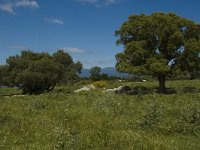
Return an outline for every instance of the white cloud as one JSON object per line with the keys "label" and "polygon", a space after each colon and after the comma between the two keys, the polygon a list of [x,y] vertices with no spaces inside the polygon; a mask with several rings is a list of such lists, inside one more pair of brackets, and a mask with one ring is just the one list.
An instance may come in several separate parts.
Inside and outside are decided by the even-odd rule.
{"label": "white cloud", "polygon": [[39,8],[39,7],[38,3],[34,0],[1,0],[0,3],[0,10],[15,14],[14,9],[19,8]]}
{"label": "white cloud", "polygon": [[15,5],[17,7],[24,7],[35,8],[39,8],[39,6],[36,1],[24,0],[20,0],[22,1],[17,1]]}
{"label": "white cloud", "polygon": [[13,12],[13,8],[12,4],[3,4],[5,5],[0,5],[0,10],[7,11],[5,12],[13,13],[14,11]]}
{"label": "white cloud", "polygon": [[66,52],[73,53],[84,53],[84,50],[77,48],[60,48],[62,49]]}
{"label": "white cloud", "polygon": [[65,22],[59,19],[53,18],[45,18],[44,20],[49,23],[58,24],[63,25],[64,23]]}
{"label": "white cloud", "polygon": [[96,6],[108,5],[113,4],[119,3],[119,2],[123,0],[74,0],[82,4],[92,4]]}
{"label": "white cloud", "polygon": [[29,49],[25,46],[21,45],[10,45],[9,48],[14,49],[20,50],[18,49],[22,50]]}

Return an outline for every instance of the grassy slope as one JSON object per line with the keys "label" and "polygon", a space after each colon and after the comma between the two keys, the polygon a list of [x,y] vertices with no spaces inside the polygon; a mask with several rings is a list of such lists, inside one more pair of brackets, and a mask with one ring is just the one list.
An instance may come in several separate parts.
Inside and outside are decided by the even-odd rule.
{"label": "grassy slope", "polygon": [[[33,96],[2,98],[0,100],[0,149],[89,149],[143,149],[150,150],[159,149],[163,150],[168,149],[179,149],[200,150],[200,116],[200,93],[188,93],[184,90],[184,86],[191,90],[193,86],[198,89],[200,88],[200,81],[196,80],[192,81],[169,81],[166,86],[176,88],[179,92],[176,94],[163,95],[153,94],[130,96],[126,95],[119,95],[103,93],[99,90],[74,94],[73,90],[81,86],[81,84],[68,87],[59,87],[56,92],[43,94],[38,96]],[[155,82],[145,83],[110,83],[107,87],[116,87],[117,85],[126,84],[134,87],[140,85],[154,88],[158,84]],[[0,91],[2,94],[2,88]]]}

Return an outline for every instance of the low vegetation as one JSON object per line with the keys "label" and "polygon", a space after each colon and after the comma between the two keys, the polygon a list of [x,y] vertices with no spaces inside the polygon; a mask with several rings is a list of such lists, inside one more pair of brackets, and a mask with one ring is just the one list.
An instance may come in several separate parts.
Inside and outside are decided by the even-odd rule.
{"label": "low vegetation", "polygon": [[[146,94],[129,95],[123,94],[117,94],[103,93],[101,88],[87,92],[74,93],[74,90],[80,88],[85,84],[89,84],[91,81],[81,81],[73,85],[56,86],[53,92],[38,95],[24,96],[5,96],[1,97],[0,102],[0,149],[74,149],[142,149],[146,150],[163,149],[170,149],[180,150],[184,149],[191,150],[200,150],[200,144],[200,80],[185,80],[183,81],[168,81],[166,86],[175,91],[171,94],[157,94],[154,92]],[[120,85],[126,85],[132,88],[144,87],[147,89],[153,89],[157,87],[157,82],[129,82],[109,81],[104,87],[109,88],[117,87]],[[6,95],[11,94],[15,94],[22,91],[15,89],[5,89],[1,88],[0,93]]]}

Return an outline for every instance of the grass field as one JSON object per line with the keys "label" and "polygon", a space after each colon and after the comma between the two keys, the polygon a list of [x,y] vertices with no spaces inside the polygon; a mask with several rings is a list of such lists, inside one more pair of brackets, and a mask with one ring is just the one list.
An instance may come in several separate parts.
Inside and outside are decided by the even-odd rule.
{"label": "grass field", "polygon": [[[39,150],[62,149],[79,150],[77,149],[112,150],[123,150],[121,149],[143,150],[200,150],[200,80],[186,80],[184,81],[168,81],[166,86],[176,91],[171,94],[158,94],[154,93],[133,95],[103,93],[101,88],[99,89],[87,92],[76,93],[72,92],[86,83],[80,82],[74,85],[62,86],[56,87],[55,91],[51,93],[46,93],[34,96],[22,96],[6,97],[2,95],[18,94],[22,91],[15,89],[0,89],[1,96],[0,99],[0,150],[9,149],[18,150],[30,149]],[[158,82],[116,82],[109,82],[105,88],[112,88],[121,85],[127,85],[133,87],[141,86],[153,89],[157,86]]]}

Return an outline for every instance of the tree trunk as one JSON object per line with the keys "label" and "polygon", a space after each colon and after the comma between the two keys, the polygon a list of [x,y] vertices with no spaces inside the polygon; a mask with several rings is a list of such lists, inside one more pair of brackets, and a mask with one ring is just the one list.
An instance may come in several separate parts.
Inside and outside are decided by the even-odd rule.
{"label": "tree trunk", "polygon": [[166,75],[161,74],[159,75],[158,76],[159,85],[158,92],[161,93],[166,93],[166,89],[165,85]]}

